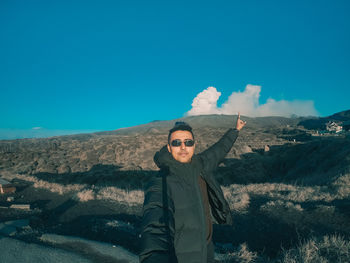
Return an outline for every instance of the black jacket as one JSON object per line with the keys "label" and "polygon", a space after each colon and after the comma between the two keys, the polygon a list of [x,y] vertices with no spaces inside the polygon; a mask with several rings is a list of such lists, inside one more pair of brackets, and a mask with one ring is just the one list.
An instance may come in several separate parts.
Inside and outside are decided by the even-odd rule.
{"label": "black jacket", "polygon": [[221,224],[232,224],[232,216],[227,202],[224,197],[220,186],[213,175],[214,171],[230,150],[234,143],[238,135],[238,130],[230,128],[218,142],[200,154],[193,156],[191,163],[182,163],[175,160],[165,147],[155,154],[154,161],[160,169],[159,175],[152,179],[145,190],[145,197],[143,211],[140,258],[140,262],[145,263],[175,262],[182,263],[202,263],[206,262],[207,253],[206,226],[203,204],[198,182],[198,176],[201,176],[206,181],[208,189],[208,197],[214,222]]}

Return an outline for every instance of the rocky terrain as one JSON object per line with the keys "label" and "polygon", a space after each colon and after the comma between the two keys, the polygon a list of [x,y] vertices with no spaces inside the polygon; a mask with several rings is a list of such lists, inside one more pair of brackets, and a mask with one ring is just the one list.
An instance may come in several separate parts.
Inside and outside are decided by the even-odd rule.
{"label": "rocky terrain", "polygon": [[[28,139],[0,141],[0,177],[9,181],[17,187],[16,193],[0,195],[0,222],[9,222],[15,220],[29,220],[25,227],[0,228],[0,233],[31,243],[43,244],[42,236],[48,233],[77,236],[93,240],[107,242],[120,246],[136,254],[138,249],[138,230],[141,217],[144,185],[158,170],[153,161],[153,154],[166,143],[168,131],[177,120],[184,120],[193,126],[197,146],[196,151],[200,152],[216,142],[235,121],[235,116],[219,115],[188,117],[170,121],[156,121],[143,125],[112,131],[37,139]],[[216,245],[217,260],[228,262],[244,262],[263,261],[270,262],[278,260],[285,262],[292,258],[300,245],[315,240],[321,244],[328,237],[335,236],[336,241],[348,242],[350,230],[350,140],[349,133],[319,135],[308,123],[326,121],[321,118],[317,119],[272,117],[250,118],[242,116],[247,123],[229,154],[217,170],[216,175],[230,204],[235,220],[235,227],[215,226],[214,241]],[[10,204],[30,204],[30,210],[9,209]],[[333,115],[345,121],[350,120],[349,111]],[[14,201],[7,201],[11,195]]]}

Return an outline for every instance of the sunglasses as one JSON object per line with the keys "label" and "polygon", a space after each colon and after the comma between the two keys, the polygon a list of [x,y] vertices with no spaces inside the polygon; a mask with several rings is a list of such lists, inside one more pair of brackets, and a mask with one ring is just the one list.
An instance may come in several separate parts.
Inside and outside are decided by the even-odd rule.
{"label": "sunglasses", "polygon": [[[171,142],[171,146],[176,147],[177,147],[181,146],[182,142],[180,139],[176,139],[172,141]],[[190,139],[186,139],[188,140],[184,140],[184,143],[186,147],[192,147],[194,144],[194,140]]]}

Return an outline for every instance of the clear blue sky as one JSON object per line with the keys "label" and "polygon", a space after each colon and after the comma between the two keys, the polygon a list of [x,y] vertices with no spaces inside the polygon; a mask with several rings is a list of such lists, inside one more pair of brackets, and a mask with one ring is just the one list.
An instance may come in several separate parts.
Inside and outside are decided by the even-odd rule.
{"label": "clear blue sky", "polygon": [[10,138],[16,130],[32,130],[35,126],[47,130],[75,131],[94,130],[109,130],[141,124],[156,120],[167,120],[181,117],[190,110],[192,101],[198,93],[213,85],[222,93],[218,103],[223,103],[232,92],[243,90],[247,84],[262,86],[260,102],[264,103],[269,97],[278,100],[312,100],[321,117],[350,108],[350,1],[328,0],[265,1],[261,0],[221,1],[117,1],[46,1],[29,1],[1,0],[0,5],[0,85],[1,93],[0,116],[0,138]]}

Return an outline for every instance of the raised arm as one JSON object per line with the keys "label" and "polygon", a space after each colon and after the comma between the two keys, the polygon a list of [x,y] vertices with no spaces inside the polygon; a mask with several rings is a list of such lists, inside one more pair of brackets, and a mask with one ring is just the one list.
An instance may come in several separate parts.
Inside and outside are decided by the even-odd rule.
{"label": "raised arm", "polygon": [[169,196],[166,186],[166,176],[158,177],[151,181],[146,189],[143,210],[142,228],[141,237],[141,247],[139,255],[140,261],[142,263],[155,263],[164,262],[166,263],[175,262],[176,259],[173,246],[174,234],[174,218],[173,216],[174,206]]}
{"label": "raised arm", "polygon": [[240,119],[240,113],[238,113],[236,124],[236,128],[228,130],[223,136],[220,140],[206,150],[199,154],[199,156],[202,161],[203,166],[206,171],[211,171],[215,170],[220,162],[222,162],[225,157],[232,147],[238,136],[239,131],[245,126],[246,122]]}

